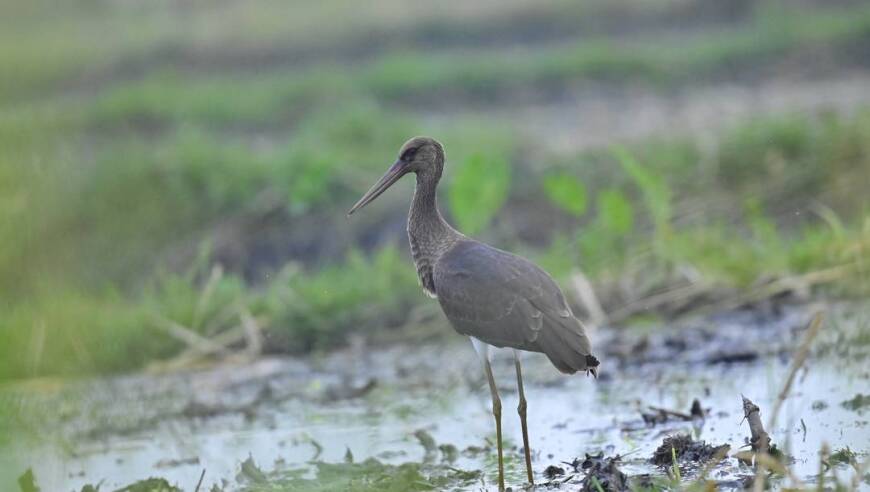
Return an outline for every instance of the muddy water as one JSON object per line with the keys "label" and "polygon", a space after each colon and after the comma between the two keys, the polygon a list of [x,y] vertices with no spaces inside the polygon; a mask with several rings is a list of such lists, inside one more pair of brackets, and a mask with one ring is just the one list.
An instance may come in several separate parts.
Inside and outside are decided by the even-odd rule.
{"label": "muddy water", "polygon": [[[103,481],[108,490],[150,476],[163,476],[187,490],[192,490],[204,468],[206,486],[226,480],[233,484],[241,462],[250,456],[263,470],[304,468],[312,460],[343,462],[349,450],[357,462],[372,456],[386,463],[442,461],[449,451],[426,451],[415,433],[424,429],[438,445],[452,445],[459,451],[452,466],[462,469],[484,469],[486,486],[495,481],[492,452],[472,452],[494,438],[488,392],[471,346],[457,338],[453,342],[419,347],[395,347],[385,350],[350,350],[318,359],[294,360],[267,359],[248,364],[162,376],[142,375],[62,386],[15,388],[13,392],[23,414],[63,417],[42,427],[23,417],[31,444],[2,453],[21,471],[31,466],[43,490],[78,490],[85,484]],[[531,355],[524,358],[533,464],[540,483],[545,467],[564,463],[594,451],[625,455],[622,468],[627,474],[662,473],[647,461],[666,434],[685,431],[712,444],[731,444],[732,454],[743,444],[749,430],[742,421],[741,393],[760,405],[765,422],[787,373],[790,356],[786,349],[797,343],[809,312],[803,307],[774,315],[731,315],[669,328],[651,327],[598,336],[607,366],[600,379],[560,376],[543,357]],[[865,348],[856,341],[866,340],[867,315],[838,314],[815,345],[815,353],[797,379],[771,434],[775,442],[793,456],[796,476],[813,483],[823,442],[835,449],[850,447],[862,462],[870,449],[869,408],[850,410],[841,404],[859,394],[870,394],[870,377]],[[508,482],[519,486],[524,478],[511,353],[496,354],[495,369],[504,404]],[[696,397],[710,411],[702,425],[674,421],[653,426],[644,423],[639,412],[650,405],[687,412]],[[724,482],[752,474],[729,457],[711,476]],[[850,467],[841,466],[838,475],[849,477]]]}

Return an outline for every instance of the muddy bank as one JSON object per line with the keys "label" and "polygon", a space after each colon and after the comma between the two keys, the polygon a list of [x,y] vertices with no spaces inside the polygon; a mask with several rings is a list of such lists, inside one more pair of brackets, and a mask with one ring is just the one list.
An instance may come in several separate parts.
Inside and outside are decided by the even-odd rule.
{"label": "muddy bank", "polygon": [[[491,418],[486,387],[473,350],[457,336],[454,343],[382,349],[360,347],[308,359],[266,359],[242,366],[228,366],[162,375],[146,374],[75,383],[31,384],[3,390],[3,402],[14,403],[19,434],[17,451],[2,458],[22,472],[29,467],[44,490],[76,490],[104,479],[107,489],[157,475],[190,491],[205,468],[205,485],[221,484],[227,490],[257,490],[249,478],[235,479],[249,457],[267,480],[315,480],[322,475],[337,480],[374,473],[432,479],[459,489],[477,490],[494,482]],[[618,482],[617,470],[629,480],[668,480],[668,465],[652,461],[667,438],[684,435],[718,449],[725,444],[738,451],[748,439],[740,395],[747,395],[763,409],[770,409],[786,373],[791,352],[815,306],[783,307],[774,311],[745,310],[664,326],[596,330],[595,335],[604,364],[601,379],[560,376],[542,356],[527,356],[525,367],[533,464],[539,483],[560,479],[566,487],[582,486],[592,468]],[[868,436],[865,396],[868,392],[866,309],[854,306],[828,307],[830,320],[770,435],[794,457],[793,471],[810,484],[818,470],[818,454],[824,442],[834,451],[849,448],[859,462],[866,459]],[[504,400],[508,483],[520,485],[524,476],[510,354],[498,354],[494,367]],[[710,477],[725,486],[738,484],[753,472],[730,456],[710,472]],[[683,480],[693,479],[704,467],[692,444],[677,459]],[[689,416],[648,420],[653,407]],[[834,462],[840,474],[849,474],[849,464]],[[329,467],[353,461],[353,468]],[[586,469],[581,463],[600,454]],[[701,410],[691,410],[696,399]]]}

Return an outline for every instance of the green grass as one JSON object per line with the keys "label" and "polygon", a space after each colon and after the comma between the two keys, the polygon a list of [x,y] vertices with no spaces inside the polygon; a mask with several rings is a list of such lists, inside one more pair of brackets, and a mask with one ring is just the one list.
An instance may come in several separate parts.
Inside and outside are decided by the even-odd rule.
{"label": "green grass", "polygon": [[[834,9],[802,14],[796,9],[770,2],[750,13],[752,25],[741,31],[708,36],[691,43],[691,50],[648,49],[645,42],[631,48],[601,35],[567,47],[547,48],[545,36],[541,53],[513,67],[508,54],[492,58],[478,54],[467,57],[448,52],[432,57],[416,57],[412,51],[422,51],[434,42],[460,38],[459,34],[476,33],[466,43],[487,45],[522,34],[530,26],[546,26],[558,33],[553,43],[599,30],[599,16],[612,23],[607,14],[646,15],[656,20],[685,14],[682,2],[659,2],[653,5],[632,1],[538,2],[533,6],[514,1],[494,8],[488,2],[475,5],[462,4],[462,8],[420,9],[392,0],[382,0],[366,11],[345,11],[333,2],[288,6],[272,0],[262,0],[240,4],[194,4],[181,8],[166,2],[153,2],[146,5],[97,2],[71,2],[61,7],[47,1],[21,2],[6,0],[1,3],[6,14],[0,24],[0,64],[6,75],[0,82],[0,100],[43,99],[43,94],[68,84],[84,92],[133,79],[143,72],[236,72],[266,53],[262,66],[282,66],[286,75],[294,76],[285,68],[299,55],[347,53],[349,46],[373,43],[375,47],[365,56],[380,59],[370,68],[359,72],[339,70],[342,77],[352,74],[376,90],[401,93],[438,84],[452,85],[462,77],[474,89],[512,76],[522,82],[588,74],[605,76],[643,74],[667,75],[669,69],[706,60],[710,66],[734,56],[771,53],[799,42],[835,42],[860,34],[861,8],[845,14]],[[251,92],[242,95],[261,102],[275,98]],[[153,83],[140,87],[144,99],[153,93]],[[214,84],[204,83],[195,95],[207,93]],[[397,46],[406,47],[406,54],[396,53]],[[191,69],[189,59],[202,60]],[[188,102],[185,106],[209,109]],[[419,58],[432,58],[420,65]]]}
{"label": "green grass", "polygon": [[615,82],[649,83],[670,86],[711,76],[722,67],[734,67],[779,57],[798,49],[821,44],[834,46],[870,36],[870,8],[863,7],[841,11],[797,12],[761,9],[749,23],[732,30],[707,32],[687,39],[619,41],[611,38],[584,39],[571,45],[544,46],[528,52],[449,52],[421,55],[415,52],[387,52],[367,63],[349,65],[328,62],[300,70],[273,69],[255,76],[184,73],[170,68],[140,81],[117,84],[96,100],[88,118],[99,127],[116,127],[120,124],[175,124],[189,122],[213,126],[273,124],[280,121],[296,122],[312,108],[349,97],[364,97],[386,102],[410,102],[435,103],[448,97],[481,101],[498,99],[498,94],[517,89],[565,86],[585,79]]}
{"label": "green grass", "polygon": [[[177,354],[185,346],[164,332],[160,320],[170,320],[207,336],[237,326],[242,308],[249,310],[267,331],[272,349],[296,353],[330,348],[346,343],[350,333],[372,335],[402,327],[413,307],[429,302],[420,292],[413,268],[400,247],[386,246],[369,255],[351,251],[343,260],[307,269],[292,265],[255,284],[229,272],[213,281],[207,247],[181,275],[154,268],[153,248],[171,243],[173,234],[244,207],[264,187],[292,191],[293,181],[280,176],[303,176],[308,157],[326,165],[380,152],[401,140],[402,129],[361,123],[371,117],[391,122],[373,106],[349,114],[343,124],[331,116],[294,135],[294,148],[249,155],[241,143],[217,140],[202,132],[182,132],[161,146],[155,164],[145,143],[121,144],[106,155],[125,155],[127,165],[116,169],[110,156],[95,160],[90,174],[65,176],[60,166],[54,179],[67,185],[30,177],[57,192],[38,221],[3,268],[16,275],[7,283],[0,328],[0,372],[4,377],[125,371]],[[830,192],[846,176],[858,189],[868,180],[870,112],[851,117],[810,120],[796,116],[749,122],[723,134],[717,153],[700,163],[693,143],[681,139],[652,141],[623,148],[584,152],[572,159],[555,162],[532,181],[493,189],[486,201],[500,207],[509,194],[524,193],[544,201],[548,195],[578,221],[576,235],[557,239],[548,250],[525,250],[561,280],[579,267],[598,285],[637,269],[664,272],[689,265],[707,280],[724,287],[745,289],[764,277],[791,276],[860,261],[870,244],[866,194]],[[450,194],[468,194],[468,200],[450,200],[449,207],[468,207],[483,225],[496,209],[479,204],[475,166],[463,172],[463,162],[475,163],[473,149],[487,137],[459,125],[447,148],[456,149],[458,169],[448,168]],[[812,175],[796,201],[807,214],[797,218],[769,213],[767,209],[789,196],[759,193],[757,176],[771,155]],[[363,167],[327,175],[323,187],[356,197],[386,166],[373,162]],[[553,169],[586,189],[589,206],[580,208],[552,185]],[[714,200],[720,195],[731,205],[726,209],[709,208],[690,220],[676,220],[686,205],[701,197]],[[830,291],[849,296],[867,291],[866,265],[863,271]],[[321,195],[312,195],[310,204],[291,194],[282,199],[289,217],[304,215]],[[735,162],[756,162],[758,172],[721,174],[722,167]],[[321,146],[330,157],[322,160],[299,149]],[[516,165],[523,151],[518,149],[504,159]],[[832,203],[812,214],[810,204]],[[373,221],[388,211],[372,207]],[[493,146],[507,136],[488,135]],[[778,184],[777,175],[763,177],[766,183]],[[344,142],[342,147],[327,148],[330,141]],[[680,188],[685,182],[696,183],[693,189]],[[13,219],[21,211],[5,210]],[[316,188],[310,181],[302,191]],[[359,185],[347,184],[350,175]]]}
{"label": "green grass", "polygon": [[[870,184],[870,114],[865,111],[850,118],[785,116],[751,121],[723,133],[715,154],[703,156],[697,144],[678,139],[671,141],[661,140],[617,149],[585,152],[575,158],[554,163],[554,169],[571,172],[583,187],[598,191],[588,198],[597,205],[581,215],[581,227],[574,238],[564,236],[544,258],[555,271],[567,271],[575,264],[594,277],[618,275],[639,258],[651,255],[669,265],[690,265],[710,277],[731,286],[745,288],[765,274],[790,275],[859,260],[866,251],[866,221],[870,200],[860,191]],[[553,203],[573,215],[576,209],[551,193]]]}
{"label": "green grass", "polygon": [[423,295],[417,284],[416,272],[394,247],[386,247],[369,259],[358,252],[351,252],[343,263],[324,267],[314,272],[289,274],[273,283],[255,307],[273,318],[271,329],[274,336],[281,340],[274,344],[290,353],[333,348],[337,341],[346,340],[349,334],[365,335],[396,328],[403,324],[412,306],[422,303]]}
{"label": "green grass", "polygon": [[[330,18],[328,8],[307,7],[291,20],[272,15],[284,7],[266,1],[251,7],[202,7],[195,28],[180,29],[168,4],[56,7],[41,3],[4,2],[12,14],[0,20],[0,66],[8,76],[0,84],[0,292],[0,379],[124,371],[178,354],[185,347],[160,326],[167,319],[205,335],[232,328],[244,307],[262,323],[275,350],[295,353],[341,346],[351,333],[374,334],[403,327],[412,308],[430,302],[421,295],[400,234],[382,228],[407,207],[407,180],[348,223],[343,212],[392,162],[399,144],[411,135],[435,131],[448,150],[444,208],[462,230],[527,253],[562,280],[579,267],[599,286],[632,271],[668,272],[689,265],[716,284],[743,289],[763,277],[795,275],[858,260],[867,249],[870,175],[870,115],[808,117],[797,115],[748,122],[723,133],[713,154],[691,138],[675,136],[557,157],[491,119],[463,116],[439,125],[420,116],[427,104],[502,104],[514,90],[543,92],[592,80],[672,87],[809,48],[850,46],[870,36],[870,8],[793,11],[764,6],[739,23],[694,34],[642,33],[630,40],[600,34],[529,44],[525,49],[500,51],[473,45],[442,49],[384,46],[352,63],[313,58],[298,68],[277,62],[251,72],[235,56],[287,43],[300,49],[338,49],[383,27],[383,16],[367,12],[353,30],[338,22],[314,39],[310,22]],[[301,265],[282,265],[286,255],[253,272],[240,268],[254,251],[264,223],[276,224],[294,246],[309,240],[333,252]],[[512,242],[511,213],[525,203],[535,220],[561,212],[573,226],[562,230],[546,249]],[[507,7],[493,18],[476,6],[459,24],[487,36],[504,31],[524,7]],[[435,29],[446,20],[396,5],[395,19],[414,19],[400,34],[413,39],[415,25]],[[593,18],[598,10],[550,4],[535,11],[543,18]],[[183,67],[173,55],[196,52],[230,63],[227,69]],[[211,266],[229,250],[243,252],[213,284]],[[867,290],[866,282],[850,282],[840,290],[844,295]],[[131,27],[110,43],[104,39],[119,26]],[[238,22],[239,30],[221,28],[228,18]]]}

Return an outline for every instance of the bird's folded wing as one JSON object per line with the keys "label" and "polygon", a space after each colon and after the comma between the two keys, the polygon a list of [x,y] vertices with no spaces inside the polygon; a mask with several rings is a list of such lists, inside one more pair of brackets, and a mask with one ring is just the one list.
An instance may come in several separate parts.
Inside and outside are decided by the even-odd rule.
{"label": "bird's folded wing", "polygon": [[434,269],[434,282],[439,301],[446,315],[457,331],[494,345],[543,352],[565,373],[586,369],[585,356],[590,354],[591,347],[582,325],[573,315],[559,287],[546,272],[523,258],[480,243],[468,241],[455,246],[439,260]]}

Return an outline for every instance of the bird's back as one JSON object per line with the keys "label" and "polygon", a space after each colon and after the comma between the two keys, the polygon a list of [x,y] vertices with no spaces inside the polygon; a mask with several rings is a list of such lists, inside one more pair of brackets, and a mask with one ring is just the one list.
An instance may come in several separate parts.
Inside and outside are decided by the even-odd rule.
{"label": "bird's back", "polygon": [[507,347],[544,353],[561,372],[596,371],[599,362],[591,353],[591,345],[583,326],[573,315],[559,287],[548,274],[531,262],[521,257],[470,239],[463,239],[455,244],[437,260],[433,269],[434,286],[440,304],[450,322],[458,332],[498,347]]}

